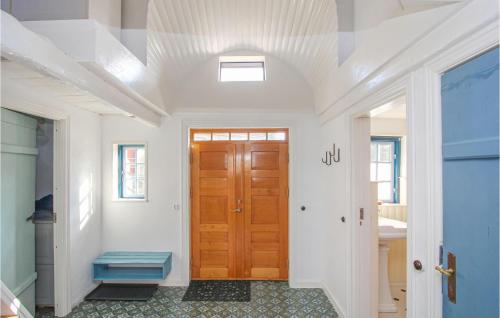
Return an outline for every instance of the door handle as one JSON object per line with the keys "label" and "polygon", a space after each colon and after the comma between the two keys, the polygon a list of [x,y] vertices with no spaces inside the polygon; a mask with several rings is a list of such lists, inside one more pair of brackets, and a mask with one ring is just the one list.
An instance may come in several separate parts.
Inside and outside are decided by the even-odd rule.
{"label": "door handle", "polygon": [[26,222],[30,222],[35,223],[35,212],[34,212],[26,218]]}
{"label": "door handle", "polygon": [[444,276],[449,277],[453,276],[455,273],[454,269],[451,268],[445,269],[441,266],[439,265],[440,266],[435,266],[435,270],[439,272],[444,275]]}
{"label": "door handle", "polygon": [[237,206],[234,210],[234,212],[238,213],[242,212],[241,203],[241,199],[238,199],[237,202]]}
{"label": "door handle", "polygon": [[456,280],[457,282],[456,275],[457,271],[456,266],[456,256],[452,253],[448,253],[448,269],[444,269],[441,265],[435,267],[435,270],[442,274],[443,276],[447,277],[448,289],[448,298],[450,302],[455,303],[456,303]]}

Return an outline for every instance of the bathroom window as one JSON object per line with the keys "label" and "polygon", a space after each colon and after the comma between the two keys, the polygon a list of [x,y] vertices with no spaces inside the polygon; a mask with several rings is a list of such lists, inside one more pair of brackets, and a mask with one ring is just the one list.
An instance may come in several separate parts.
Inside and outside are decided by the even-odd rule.
{"label": "bathroom window", "polygon": [[387,137],[373,136],[371,139],[371,152],[370,175],[371,181],[378,183],[378,201],[386,203],[399,203],[399,187],[400,165],[400,159],[401,137]]}
{"label": "bathroom window", "polygon": [[146,144],[114,144],[114,151],[114,196],[116,200],[145,200],[147,192],[147,171],[146,148]]}

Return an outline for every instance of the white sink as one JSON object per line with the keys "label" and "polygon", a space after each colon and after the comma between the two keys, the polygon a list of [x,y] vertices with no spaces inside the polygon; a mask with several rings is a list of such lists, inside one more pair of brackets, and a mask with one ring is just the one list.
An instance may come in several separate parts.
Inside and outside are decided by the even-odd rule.
{"label": "white sink", "polygon": [[406,238],[407,228],[407,223],[400,221],[383,217],[378,217],[379,235],[379,240],[391,240],[402,239]]}

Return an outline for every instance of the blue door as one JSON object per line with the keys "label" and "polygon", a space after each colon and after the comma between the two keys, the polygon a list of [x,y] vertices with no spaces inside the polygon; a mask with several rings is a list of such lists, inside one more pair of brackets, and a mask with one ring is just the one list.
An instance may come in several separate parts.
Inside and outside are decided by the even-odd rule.
{"label": "blue door", "polygon": [[443,179],[444,233],[442,255],[442,269],[454,268],[454,272],[446,271],[443,275],[443,318],[499,318],[499,49],[495,48],[445,73],[442,78]]}

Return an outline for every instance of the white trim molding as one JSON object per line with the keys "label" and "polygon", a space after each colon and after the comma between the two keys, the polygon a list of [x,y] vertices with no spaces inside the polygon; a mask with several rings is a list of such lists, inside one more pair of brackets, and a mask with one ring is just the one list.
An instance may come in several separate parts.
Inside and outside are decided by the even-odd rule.
{"label": "white trim molding", "polygon": [[350,316],[346,316],[346,314],[343,309],[339,306],[339,302],[336,299],[334,295],[331,291],[325,284],[321,284],[321,287],[328,298],[329,300],[332,304],[339,317],[339,318],[343,318],[352,317]]}
{"label": "white trim molding", "polygon": [[54,182],[54,212],[56,213],[57,221],[54,226],[54,280],[55,316],[62,317],[70,313],[72,308],[71,299],[70,245],[69,190],[69,172],[70,164],[69,155],[70,147],[69,124],[69,119],[62,119],[54,122],[54,174],[53,178]]}
{"label": "white trim molding", "polygon": [[[472,0],[456,5],[455,11],[447,16],[437,25],[418,37],[414,43],[400,51],[359,82],[354,84],[346,93],[320,112],[320,120],[324,123],[344,113],[354,105],[373,94],[385,89],[385,86],[407,75],[418,68],[431,63],[431,68],[439,73],[460,63],[484,50],[498,44],[498,33],[499,5],[497,0]],[[330,90],[337,89],[333,86]],[[370,63],[375,62],[370,59]],[[454,50],[450,51],[453,46]]]}

